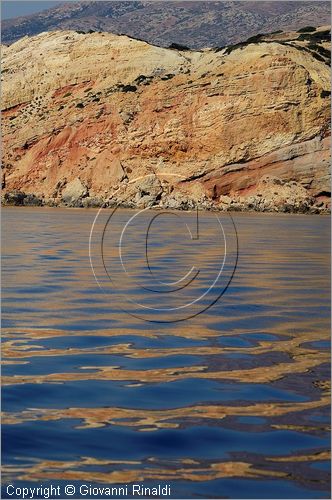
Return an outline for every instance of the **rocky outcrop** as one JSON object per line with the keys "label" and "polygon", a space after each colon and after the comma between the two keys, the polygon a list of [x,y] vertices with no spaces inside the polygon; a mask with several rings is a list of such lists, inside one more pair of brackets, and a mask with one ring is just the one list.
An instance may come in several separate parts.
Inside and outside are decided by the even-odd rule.
{"label": "rocky outcrop", "polygon": [[88,195],[88,191],[87,187],[83,184],[79,178],[75,178],[74,180],[67,184],[63,190],[62,189],[61,199],[64,204],[70,206],[75,206],[77,207],[82,206],[82,199]]}
{"label": "rocky outcrop", "polygon": [[42,206],[44,203],[44,201],[33,194],[27,194],[20,191],[15,190],[10,192],[6,192],[3,197],[4,204],[11,206]]}
{"label": "rocky outcrop", "polygon": [[204,209],[225,209],[299,211],[327,211],[330,199],[329,164],[330,109],[329,30],[323,27],[309,33],[281,33],[256,37],[236,46],[199,52],[165,49],[126,37],[103,33],[83,34],[72,32],[55,32],[22,39],[9,47],[3,47],[3,185],[3,203],[24,204],[15,199],[16,192],[32,195],[43,204],[88,207],[113,205],[191,209],[197,206]]}
{"label": "rocky outcrop", "polygon": [[222,207],[227,210],[254,211],[267,212],[275,211],[280,212],[303,213],[319,213],[323,208],[323,203],[315,201],[305,188],[294,181],[286,182],[279,178],[274,176],[265,176],[257,184],[254,191],[247,196],[238,196],[232,199],[228,196],[221,196],[218,201]]}

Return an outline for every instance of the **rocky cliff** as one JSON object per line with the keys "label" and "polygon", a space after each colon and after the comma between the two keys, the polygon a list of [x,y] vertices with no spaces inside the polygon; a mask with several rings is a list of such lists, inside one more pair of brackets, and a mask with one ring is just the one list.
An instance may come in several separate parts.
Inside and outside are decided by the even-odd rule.
{"label": "rocky cliff", "polygon": [[194,51],[160,48],[132,38],[104,33],[51,32],[24,38],[8,47],[2,46],[3,166],[3,196],[5,203],[86,206],[120,203],[129,206],[157,206],[186,209],[198,205],[203,208],[299,211],[326,211],[330,195],[329,166],[330,86],[329,57],[330,35],[327,26],[303,33],[293,32],[253,37],[244,43],[223,48]]}

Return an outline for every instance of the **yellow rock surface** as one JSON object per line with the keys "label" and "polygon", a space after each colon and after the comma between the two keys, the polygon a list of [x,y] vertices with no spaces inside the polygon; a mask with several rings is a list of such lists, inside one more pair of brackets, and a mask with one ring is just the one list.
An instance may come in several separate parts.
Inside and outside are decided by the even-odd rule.
{"label": "yellow rock surface", "polygon": [[231,50],[178,51],[153,46],[131,38],[104,33],[82,34],[68,31],[43,33],[33,37],[25,37],[9,47],[3,47],[2,80],[4,193],[16,190],[34,194],[47,202],[61,203],[62,189],[77,178],[86,187],[90,198],[134,200],[135,194],[131,181],[140,176],[153,175],[166,180],[170,187],[157,202],[166,206],[168,193],[173,190],[205,206],[211,203],[221,207],[220,196],[243,200],[249,196],[263,195],[270,183],[261,181],[267,176],[276,176],[289,191],[290,181],[296,184],[301,200],[322,199],[325,203],[329,189],[329,170],[330,74],[329,67],[293,37],[283,35],[283,42],[267,37],[259,43],[250,43]]}

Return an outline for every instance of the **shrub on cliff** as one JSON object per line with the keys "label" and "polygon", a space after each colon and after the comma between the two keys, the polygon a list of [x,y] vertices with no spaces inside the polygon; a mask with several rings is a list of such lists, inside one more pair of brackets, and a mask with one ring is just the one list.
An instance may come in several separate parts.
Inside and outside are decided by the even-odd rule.
{"label": "shrub on cliff", "polygon": [[192,50],[187,46],[176,43],[171,43],[168,48],[171,49],[183,51],[187,51]]}
{"label": "shrub on cliff", "polygon": [[316,27],[311,26],[308,26],[301,28],[298,30],[297,29],[297,33],[301,33],[312,32],[316,31]]}
{"label": "shrub on cliff", "polygon": [[136,86],[128,84],[127,85],[123,84],[119,84],[121,85],[118,85],[118,89],[123,92],[136,92],[137,88]]}

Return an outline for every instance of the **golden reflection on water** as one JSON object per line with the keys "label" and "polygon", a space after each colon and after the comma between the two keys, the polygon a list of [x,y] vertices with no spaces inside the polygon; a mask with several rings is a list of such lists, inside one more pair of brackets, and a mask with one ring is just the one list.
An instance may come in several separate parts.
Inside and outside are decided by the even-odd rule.
{"label": "golden reflection on water", "polygon": [[[118,310],[112,310],[109,297],[98,294],[90,271],[85,240],[94,211],[35,211],[10,210],[9,222],[15,221],[18,231],[11,233],[7,228],[5,311],[11,323],[3,331],[2,363],[6,371],[1,380],[8,392],[27,383],[35,391],[47,385],[109,381],[111,392],[113,383],[122,382],[121,391],[143,389],[185,380],[197,387],[197,400],[186,404],[169,396],[167,408],[130,407],[130,397],[126,405],[85,404],[63,406],[62,401],[51,400],[45,405],[31,405],[28,399],[13,409],[4,399],[2,423],[17,429],[32,422],[71,423],[73,431],[80,429],[87,434],[93,429],[121,428],[148,434],[159,434],[168,429],[178,432],[195,425],[239,430],[239,417],[264,418],[260,432],[283,431],[307,436],[326,435],[330,427],[325,422],[309,420],[311,415],[321,417],[330,403],[330,384],[324,368],[330,361],[329,350],[321,345],[329,340],[329,253],[328,236],[323,218],[241,215],[236,220],[240,243],[240,258],[236,276],[220,303],[205,314],[183,323],[160,326],[142,323]],[[257,460],[250,456],[244,444],[236,459],[227,449],[226,458],[218,460],[198,460],[190,457],[190,449],[184,449],[182,458],[163,461],[158,455],[139,460],[116,460],[111,456],[104,459],[93,456],[72,460],[45,460],[36,450],[32,453],[22,450],[21,457],[25,464],[5,463],[3,471],[5,480],[33,481],[50,479],[77,480],[108,484],[148,480],[187,481],[200,482],[233,477],[259,479],[266,477],[303,482],[312,480],[289,471],[288,464],[307,464],[329,460],[328,449],[290,450],[271,455],[257,451]],[[222,389],[218,400],[200,400],[200,384],[232,383],[235,391],[239,384],[257,384],[255,401],[224,399]],[[303,400],[263,400],[259,387],[282,389],[291,396],[301,396]],[[243,422],[240,427],[252,434],[256,431]],[[108,362],[107,356],[116,356],[121,363]],[[39,362],[45,361],[43,368],[34,372]],[[146,365],[135,366],[141,359]],[[150,366],[156,359],[161,365]],[[212,258],[207,247],[206,258]],[[78,346],[76,340],[87,341]],[[78,456],[73,446],[72,456]],[[104,340],[101,345],[93,339]]]}
{"label": "golden reflection on water", "polygon": [[[282,478],[289,476],[289,472],[270,468],[257,467],[250,463],[237,461],[219,462],[207,464],[196,460],[182,459],[167,464],[167,468],[161,467],[153,457],[147,459],[145,463],[134,461],[122,461],[100,460],[90,457],[84,457],[79,460],[67,462],[55,461],[41,461],[37,464],[30,466],[28,470],[22,467],[5,467],[5,475],[16,477],[20,480],[30,480],[37,481],[49,479],[54,479],[95,482],[105,484],[124,484],[133,482],[150,480],[167,481],[177,480],[202,481],[214,480],[220,478],[230,478],[234,477],[257,478],[263,477]],[[266,457],[266,461],[279,463],[292,461],[296,462],[317,461],[327,460],[331,455],[327,452],[323,452],[313,455],[306,455],[291,457]],[[144,465],[144,468],[125,468],[118,470],[112,470],[115,465]],[[85,470],[89,466],[99,466],[110,470],[96,472],[92,470]]]}
{"label": "golden reflection on water", "polygon": [[181,463],[175,468],[160,468],[156,467],[150,468],[146,467],[137,469],[127,469],[115,471],[102,472],[84,471],[76,470],[81,466],[93,465],[108,466],[114,465],[114,462],[100,461],[88,458],[79,462],[59,463],[53,462],[43,461],[32,467],[27,471],[22,468],[14,467],[9,467],[6,471],[9,475],[14,474],[20,480],[37,480],[54,479],[84,481],[111,484],[124,484],[133,482],[150,480],[167,481],[178,480],[201,481],[206,481],[229,477],[245,477],[258,478],[262,476],[281,477],[286,477],[288,473],[274,470],[267,470],[256,468],[251,464],[243,462],[229,462],[213,463],[208,467],[202,467],[199,463],[195,463],[195,467],[181,467]]}
{"label": "golden reflection on water", "polygon": [[[155,349],[151,348],[139,349],[129,344],[120,344],[89,349],[45,349],[41,346],[32,344],[27,345],[28,339],[6,341],[2,347],[4,358],[15,359],[50,356],[64,356],[82,354],[118,354],[131,358],[150,358],[189,354],[197,356],[215,356],[235,352],[249,354],[253,356],[260,354],[281,352],[287,354],[289,361],[285,363],[274,363],[267,366],[254,368],[228,371],[206,371],[209,366],[178,367],[174,369],[138,370],[127,370],[114,366],[97,367],[89,366],[81,366],[81,370],[97,370],[93,372],[52,374],[33,376],[21,376],[15,375],[11,377],[4,376],[2,381],[4,385],[28,383],[58,382],[80,380],[136,380],[143,383],[149,382],[172,381],[186,378],[190,375],[208,379],[216,379],[233,380],[245,382],[249,379],[253,382],[262,383],[277,380],[287,374],[290,369],[292,373],[302,373],[324,362],[329,362],[330,356],[328,352],[322,352],[318,349],[303,346],[307,343],[330,339],[327,332],[314,331],[301,333],[292,338],[276,342],[260,341],[256,347],[202,347]],[[206,328],[202,333],[203,338],[210,338]],[[192,333],[192,338],[197,339],[196,335]],[[34,332],[37,336],[39,332]]]}
{"label": "golden reflection on water", "polygon": [[180,428],[180,423],[172,421],[184,419],[188,421],[198,419],[218,420],[231,416],[248,416],[273,417],[323,407],[329,404],[330,393],[323,395],[317,400],[307,402],[295,403],[258,403],[247,406],[243,405],[239,406],[207,405],[193,406],[168,410],[147,410],[116,408],[70,408],[61,410],[55,409],[26,410],[20,413],[4,413],[2,417],[3,423],[16,424],[30,420],[48,421],[66,419],[78,419],[83,421],[84,425],[80,424],[76,428],[94,428],[109,425],[115,425],[135,427],[142,431],[150,430],[157,430],[163,428]]}
{"label": "golden reflection on water", "polygon": [[[288,374],[290,370],[290,362],[286,363],[280,363],[264,367],[254,368],[247,370],[217,371],[206,371],[208,366],[181,367],[149,370],[128,370],[115,366],[96,367],[94,366],[80,366],[82,372],[70,373],[57,373],[44,375],[6,376],[1,377],[3,385],[9,385],[31,383],[58,383],[68,381],[101,380],[106,380],[129,381],[134,380],[145,383],[169,382],[197,376],[202,379],[219,380],[229,380],[241,382],[264,383],[275,381]],[[293,356],[291,366],[291,373],[303,373],[319,365],[323,362],[329,362],[331,356],[327,353],[320,354],[320,359],[317,359],[317,353],[310,353]],[[83,371],[85,370],[96,370],[91,372]]]}

